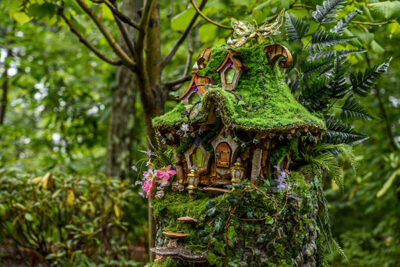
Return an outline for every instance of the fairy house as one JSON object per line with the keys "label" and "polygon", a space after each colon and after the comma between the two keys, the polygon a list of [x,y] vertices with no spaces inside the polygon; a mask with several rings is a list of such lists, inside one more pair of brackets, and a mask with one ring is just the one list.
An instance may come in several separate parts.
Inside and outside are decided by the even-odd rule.
{"label": "fairy house", "polygon": [[[154,120],[154,125],[166,142],[174,148],[176,167],[178,180],[187,182],[187,176],[194,167],[200,176],[199,185],[224,184],[231,184],[231,169],[238,160],[244,168],[245,177],[254,181],[259,177],[265,177],[272,172],[272,165],[279,162],[271,162],[271,155],[274,149],[292,139],[299,138],[305,135],[318,140],[325,126],[321,119],[311,114],[300,104],[293,97],[278,67],[288,67],[287,63],[291,61],[291,56],[287,49],[278,45],[264,48],[259,46],[234,50],[223,48],[214,48],[206,59],[201,56],[196,64],[199,69],[193,71],[191,83],[179,97],[182,101],[170,112]],[[292,160],[289,154],[288,156],[278,161],[286,168]],[[278,58],[282,59],[277,66],[273,66]]]}
{"label": "fairy house", "polygon": [[[209,256],[201,248],[211,249],[221,243],[231,246],[226,241],[238,239],[241,234],[234,235],[229,233],[230,223],[225,226],[225,235],[220,229],[218,222],[228,222],[232,217],[232,209],[227,209],[224,219],[216,219],[214,203],[223,199],[220,194],[231,192],[230,186],[240,184],[245,178],[257,185],[261,181],[274,178],[275,168],[290,170],[296,163],[296,149],[292,148],[304,142],[312,144],[318,140],[325,128],[324,121],[316,115],[312,114],[295,99],[285,81],[281,68],[291,67],[292,59],[289,51],[281,45],[272,45],[266,47],[256,46],[232,50],[229,46],[209,48],[202,52],[196,62],[191,81],[179,97],[180,101],[173,110],[153,120],[154,126],[163,142],[172,147],[175,161],[176,179],[172,184],[171,191],[166,193],[164,199],[153,202],[157,224],[156,248],[151,249],[158,255],[175,258],[188,262],[212,262],[210,255],[221,253],[217,246]],[[191,215],[197,223],[183,223],[176,218]],[[241,247],[230,246],[234,255],[247,254],[237,250]],[[276,208],[276,204],[262,205],[259,209],[264,210]],[[270,250],[254,240],[254,247],[258,246],[266,251]],[[192,195],[198,192],[199,196],[188,199],[187,191]],[[274,235],[276,231],[267,229],[265,235]],[[237,231],[244,231],[240,224],[236,223]],[[171,238],[171,231],[180,238]],[[243,211],[242,217],[249,215],[248,211]],[[298,217],[291,215],[286,220],[291,220]],[[253,233],[248,232],[243,238]],[[220,236],[221,241],[215,241]],[[191,251],[191,245],[196,249]],[[254,206],[260,205],[255,201]]]}

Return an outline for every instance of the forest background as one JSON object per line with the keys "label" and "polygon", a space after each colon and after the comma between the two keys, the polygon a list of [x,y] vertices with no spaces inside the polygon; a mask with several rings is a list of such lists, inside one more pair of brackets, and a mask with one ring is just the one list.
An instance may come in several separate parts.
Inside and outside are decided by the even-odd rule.
{"label": "forest background", "polygon": [[[147,200],[140,197],[134,183],[139,178],[130,166],[135,165],[141,170],[145,168],[147,141],[156,138],[148,123],[151,118],[171,109],[175,104],[199,51],[207,47],[225,43],[232,31],[215,26],[198,16],[189,1],[147,1],[158,7],[159,13],[139,0],[118,0],[115,6],[129,18],[133,27],[123,30],[124,18],[113,13],[112,9],[92,1],[2,0],[0,4],[0,224],[0,262],[7,266],[11,263],[38,262],[76,266],[78,263],[109,266],[113,265],[140,266],[146,259],[148,243]],[[372,96],[360,99],[371,115],[371,119],[355,125],[370,138],[354,148],[359,167],[355,173],[346,158],[342,158],[343,191],[333,182],[326,182],[324,188],[329,203],[333,236],[344,250],[347,259],[333,252],[327,259],[332,266],[398,266],[400,255],[400,90],[400,72],[398,43],[400,39],[400,1],[347,1],[347,5],[339,14],[339,19],[356,9],[362,11],[349,25],[345,33],[357,37],[357,46],[368,51],[368,55],[354,55],[349,60],[354,71],[381,64],[385,59],[392,57],[390,68],[381,78],[371,92]],[[273,1],[209,0],[199,4],[205,14],[222,24],[230,25],[230,17],[259,23],[276,14],[283,8],[301,18],[309,16],[322,1]],[[133,65],[126,57],[121,64],[112,53],[119,52],[96,26],[93,19],[85,10],[85,5],[99,17],[101,24],[123,49],[140,59]],[[144,37],[135,28],[143,22],[149,24]],[[136,42],[137,47],[130,47],[124,40],[124,34]],[[146,73],[140,74],[141,57],[147,64]],[[319,26],[311,23],[311,31]],[[149,89],[152,95],[146,98]]]}

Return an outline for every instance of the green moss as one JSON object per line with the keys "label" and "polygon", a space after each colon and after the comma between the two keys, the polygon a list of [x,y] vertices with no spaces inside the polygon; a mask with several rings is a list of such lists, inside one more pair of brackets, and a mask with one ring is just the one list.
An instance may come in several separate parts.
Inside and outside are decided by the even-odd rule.
{"label": "green moss", "polygon": [[[312,257],[316,252],[318,229],[316,221],[318,209],[317,193],[312,185],[306,182],[301,172],[293,172],[288,179],[293,183],[292,191],[293,197],[286,200],[285,192],[277,191],[275,184],[266,183],[255,186],[246,181],[234,191],[223,195],[214,196],[199,192],[198,199],[191,201],[187,192],[168,192],[163,200],[153,200],[153,206],[158,228],[157,241],[165,246],[167,240],[163,238],[162,231],[182,231],[189,235],[183,242],[183,245],[196,253],[208,253],[207,259],[211,265],[229,263],[236,263],[240,265],[247,263],[251,266],[257,266],[266,261],[272,266],[280,265],[284,259],[289,267]],[[196,218],[198,222],[194,224],[180,223],[176,219],[182,216],[188,216]],[[303,259],[297,255],[305,255]]]}
{"label": "green moss", "polygon": [[[241,54],[245,65],[249,67],[249,70],[242,73],[237,86],[234,91],[242,100],[236,99],[234,95],[220,88],[220,80],[219,73],[215,73],[214,70],[223,60],[227,49],[223,46],[212,49],[212,58],[204,69],[200,71],[201,75],[212,77],[216,87],[208,86],[207,92],[202,98],[202,111],[197,115],[190,118],[194,122],[204,122],[212,105],[215,104],[220,108],[222,119],[224,124],[233,129],[241,129],[259,131],[281,131],[289,129],[308,128],[324,129],[325,125],[322,119],[309,113],[302,105],[298,103],[291,93],[278,67],[271,70],[264,52],[262,46],[255,46],[248,48],[241,48],[237,49]],[[154,125],[159,128],[166,128],[175,127],[188,119],[180,115],[186,110],[182,102],[170,112],[153,120]]]}

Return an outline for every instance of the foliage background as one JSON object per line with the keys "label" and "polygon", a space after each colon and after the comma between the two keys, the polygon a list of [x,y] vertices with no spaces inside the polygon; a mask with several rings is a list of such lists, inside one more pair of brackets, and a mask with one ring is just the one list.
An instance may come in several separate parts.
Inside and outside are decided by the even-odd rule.
{"label": "foliage background", "polygon": [[[0,31],[1,54],[0,59],[0,84],[9,79],[9,101],[4,122],[0,127],[0,175],[6,179],[43,177],[47,172],[55,173],[55,177],[71,177],[84,180],[94,176],[103,181],[108,123],[110,115],[110,104],[116,84],[114,67],[99,60],[95,55],[79,44],[77,39],[56,16],[55,11],[45,5],[51,1],[37,0],[36,10],[30,11],[37,15],[36,19],[31,19],[17,9],[19,1],[1,2]],[[368,65],[379,65],[385,58],[392,57],[391,67],[372,91],[372,96],[361,100],[376,119],[358,123],[355,127],[371,137],[355,149],[359,164],[357,172],[352,171],[346,158],[342,158],[342,174],[344,178],[344,189],[340,191],[334,183],[327,182],[324,186],[330,205],[333,234],[347,255],[348,261],[335,254],[330,256],[330,264],[338,266],[395,266],[399,264],[400,252],[400,212],[399,208],[400,194],[400,145],[400,104],[399,79],[400,71],[398,45],[400,34],[400,1],[348,1],[345,11],[339,13],[339,18],[356,8],[362,12],[348,28],[346,34],[357,36],[357,45],[369,51],[367,59],[364,54],[351,57],[350,62],[354,70],[363,70]],[[207,15],[224,24],[229,24],[231,17],[259,22],[285,8],[300,17],[310,15],[316,4],[321,5],[322,1],[267,1],[209,0],[204,11]],[[161,23],[162,54],[167,55],[195,12],[188,2],[182,1],[161,1],[160,11]],[[121,219],[127,224],[127,244],[137,246],[145,246],[146,201],[136,197],[131,197],[128,205],[123,205]],[[224,43],[230,32],[216,27],[199,19],[191,35],[194,54],[204,48]],[[146,137],[143,130],[142,107],[137,98],[132,162],[140,162],[145,157]],[[190,46],[185,42],[178,51],[172,62],[163,70],[163,80],[177,79],[182,75]],[[104,53],[109,53],[110,49],[104,40],[85,16],[78,14],[76,24]],[[105,12],[102,17],[115,35],[117,31],[111,16]],[[0,201],[0,220],[4,221],[5,204]],[[129,180],[132,192],[136,190],[133,184],[136,178],[133,172]],[[169,100],[166,106],[166,111],[174,106],[177,101]],[[8,76],[2,74],[8,63]],[[9,245],[0,238],[2,247]],[[311,30],[316,29],[317,24],[311,24]],[[173,97],[180,92],[172,92]],[[300,5],[294,9],[292,4]],[[3,188],[2,196],[7,188]]]}

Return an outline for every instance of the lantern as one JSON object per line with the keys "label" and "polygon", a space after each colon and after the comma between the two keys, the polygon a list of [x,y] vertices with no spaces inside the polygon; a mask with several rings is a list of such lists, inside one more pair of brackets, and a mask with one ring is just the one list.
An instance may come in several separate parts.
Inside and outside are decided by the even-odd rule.
{"label": "lantern", "polygon": [[194,199],[196,196],[196,192],[199,180],[199,176],[196,170],[194,169],[192,169],[190,173],[189,175],[188,173],[188,183],[189,185],[187,186],[188,192],[191,198]]}
{"label": "lantern", "polygon": [[232,177],[231,181],[233,185],[235,185],[239,184],[244,177],[244,169],[242,166],[241,162],[238,160],[231,169],[231,173]]}

